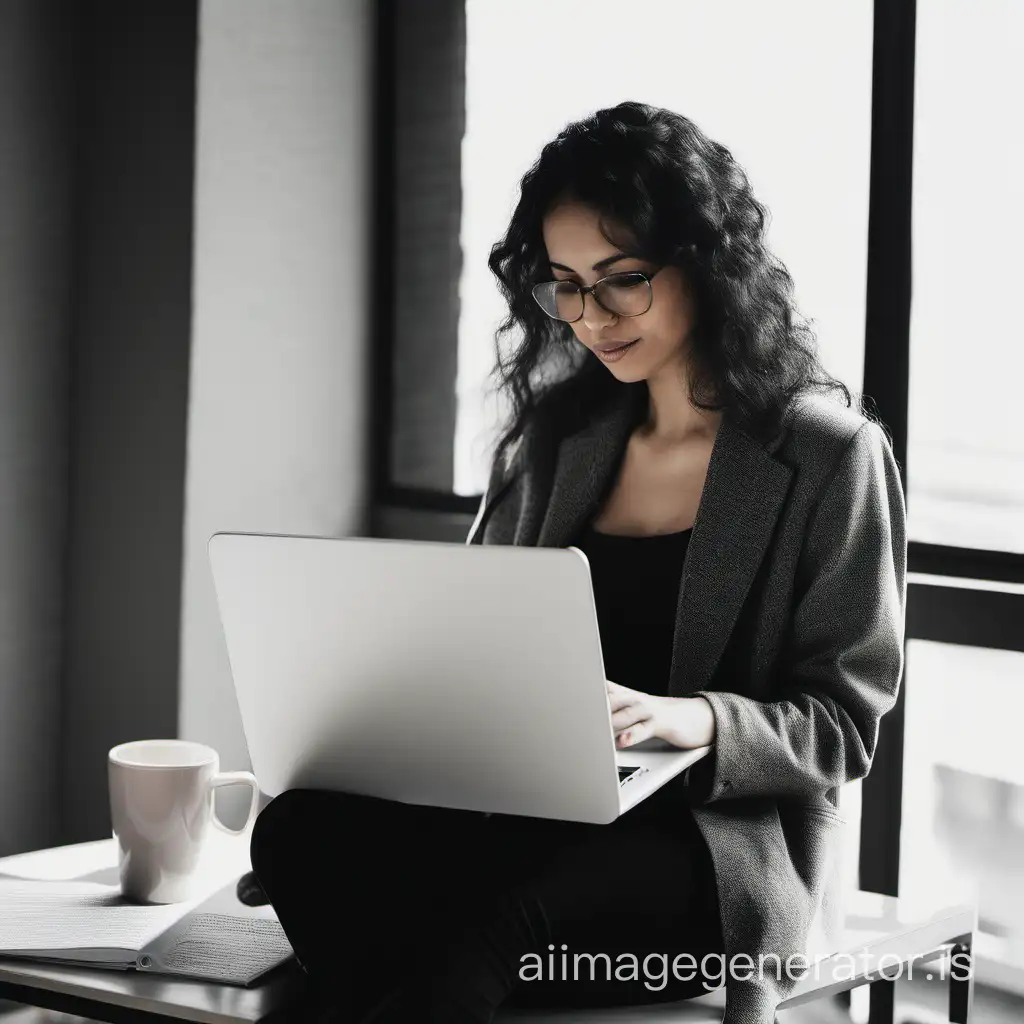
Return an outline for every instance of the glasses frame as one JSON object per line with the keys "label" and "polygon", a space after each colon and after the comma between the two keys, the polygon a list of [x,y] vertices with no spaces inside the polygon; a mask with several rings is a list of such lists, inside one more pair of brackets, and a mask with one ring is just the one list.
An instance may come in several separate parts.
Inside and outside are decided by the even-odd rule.
{"label": "glasses frame", "polygon": [[[534,284],[531,295],[545,314],[551,319],[564,323],[578,323],[585,314],[587,294],[591,294],[600,307],[613,316],[631,318],[648,312],[653,304],[653,290],[652,279],[668,264],[663,264],[650,274],[643,271],[619,271],[601,278],[592,285],[586,286],[567,279],[554,279]],[[626,275],[635,275],[643,278],[648,286],[650,300],[646,309],[638,313],[623,313],[610,309],[601,302],[596,292],[597,288],[607,280]],[[537,288],[553,284],[574,284],[580,292],[582,308],[580,315],[571,321],[553,315],[546,310],[535,292]]]}

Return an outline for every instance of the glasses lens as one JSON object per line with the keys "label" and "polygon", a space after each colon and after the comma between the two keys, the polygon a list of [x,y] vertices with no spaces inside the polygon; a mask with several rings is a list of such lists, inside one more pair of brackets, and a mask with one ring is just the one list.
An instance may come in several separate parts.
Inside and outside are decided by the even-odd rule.
{"label": "glasses lens", "polygon": [[[635,316],[646,312],[652,304],[652,289],[646,277],[634,271],[610,276],[599,283],[596,294],[599,301],[605,309],[622,316]],[[580,287],[573,281],[552,281],[536,285],[533,291],[536,301],[548,315],[554,318],[571,322],[578,320],[583,315],[583,301]]]}
{"label": "glasses lens", "polygon": [[620,315],[627,316],[635,316],[646,312],[651,305],[652,293],[650,284],[644,276],[638,273],[624,273],[610,276],[602,281],[597,287],[597,297],[604,307]]}
{"label": "glasses lens", "polygon": [[579,287],[573,282],[553,281],[539,284],[533,289],[534,297],[543,310],[551,317],[562,320],[575,321],[583,314],[583,304]]}

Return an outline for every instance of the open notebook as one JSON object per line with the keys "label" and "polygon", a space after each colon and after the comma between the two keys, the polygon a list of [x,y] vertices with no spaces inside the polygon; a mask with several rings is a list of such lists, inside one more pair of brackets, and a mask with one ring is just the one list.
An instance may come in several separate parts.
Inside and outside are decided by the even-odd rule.
{"label": "open notebook", "polygon": [[0,957],[21,957],[39,961],[118,969],[133,969],[246,986],[290,957],[293,952],[271,906],[248,907],[236,897],[236,879],[204,899],[168,905],[143,905],[124,900],[118,886],[90,881],[40,881],[0,876]]}

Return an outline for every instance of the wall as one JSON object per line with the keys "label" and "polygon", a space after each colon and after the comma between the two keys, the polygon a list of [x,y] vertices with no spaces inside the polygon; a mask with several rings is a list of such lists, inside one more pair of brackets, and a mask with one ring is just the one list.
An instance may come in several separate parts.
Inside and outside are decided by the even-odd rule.
{"label": "wall", "polygon": [[0,856],[57,842],[59,833],[59,707],[64,604],[62,595],[67,495],[66,353],[71,311],[71,245],[73,176],[70,171],[70,112],[67,62],[52,59],[61,39],[59,3],[42,0],[11,0],[0,6],[0,136],[19,144],[0,146],[0,535]]}
{"label": "wall", "polygon": [[176,730],[186,408],[188,400],[196,4],[187,0],[77,0],[77,100],[74,293],[71,353],[69,499],[64,690],[62,732],[64,841],[81,841],[110,836],[106,759],[109,748],[126,740],[174,735]]}
{"label": "wall", "polygon": [[198,64],[192,346],[185,521],[179,721],[181,736],[215,745],[228,770],[249,766],[218,617],[206,546],[211,533],[224,530],[340,536],[365,532],[368,305],[372,41],[371,9],[367,1],[312,0],[290,5],[270,0],[205,0],[201,8]]}

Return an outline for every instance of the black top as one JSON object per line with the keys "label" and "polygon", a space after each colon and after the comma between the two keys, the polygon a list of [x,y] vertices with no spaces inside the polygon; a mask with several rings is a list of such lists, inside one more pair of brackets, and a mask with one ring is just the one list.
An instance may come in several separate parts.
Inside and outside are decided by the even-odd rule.
{"label": "black top", "polygon": [[668,534],[648,536],[627,536],[602,533],[587,525],[573,544],[586,554],[589,562],[607,678],[624,686],[657,695],[667,695],[678,597],[683,566],[692,529]]}
{"label": "black top", "polygon": [[[606,678],[625,686],[655,695],[667,695],[679,589],[692,528],[665,535],[635,536],[604,534],[587,524],[573,544],[586,554],[590,565]],[[696,831],[690,814],[673,794],[675,787],[670,782],[619,818],[620,828],[655,819],[664,826]]]}

